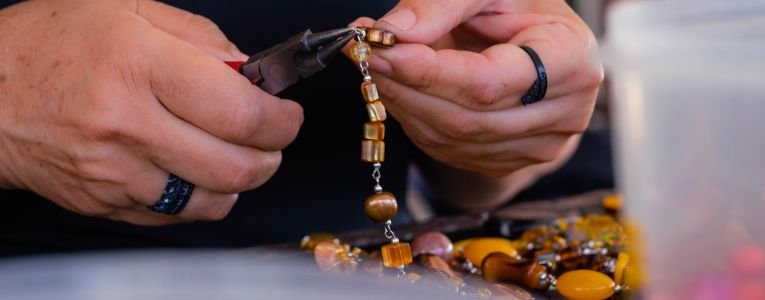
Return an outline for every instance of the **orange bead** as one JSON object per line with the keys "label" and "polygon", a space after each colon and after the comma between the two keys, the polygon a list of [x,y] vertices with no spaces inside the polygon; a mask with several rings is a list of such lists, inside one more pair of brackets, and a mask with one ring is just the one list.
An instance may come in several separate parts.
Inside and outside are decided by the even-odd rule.
{"label": "orange bead", "polygon": [[617,284],[622,285],[624,282],[625,269],[629,266],[630,255],[624,252],[620,252],[618,255],[617,260],[615,264],[614,271],[614,279]]}
{"label": "orange bead", "polygon": [[577,300],[588,300],[605,299],[610,297],[615,293],[616,285],[614,281],[605,274],[590,270],[577,270],[564,273],[557,280],[556,286],[559,293],[567,298]]}
{"label": "orange bead", "polygon": [[361,157],[362,161],[373,163],[380,162],[384,162],[385,158],[385,144],[383,141],[369,140],[362,141],[362,146]]}
{"label": "orange bead", "polygon": [[369,122],[364,124],[364,138],[368,140],[376,140],[380,141],[384,140],[385,136],[385,125],[381,123],[377,122]]}
{"label": "orange bead", "polygon": [[393,243],[383,246],[381,250],[383,258],[383,262],[385,266],[390,268],[394,268],[410,264],[413,260],[409,243],[402,243]]}
{"label": "orange bead", "polygon": [[382,122],[387,119],[387,115],[385,107],[381,101],[375,101],[367,104],[367,109],[370,121],[375,122]]}

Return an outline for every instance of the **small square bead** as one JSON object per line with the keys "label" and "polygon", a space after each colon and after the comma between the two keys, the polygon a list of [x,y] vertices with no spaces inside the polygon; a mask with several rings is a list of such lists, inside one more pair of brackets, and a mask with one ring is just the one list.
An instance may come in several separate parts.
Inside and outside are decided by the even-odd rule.
{"label": "small square bead", "polygon": [[375,83],[369,82],[364,82],[361,86],[361,90],[364,98],[366,102],[373,102],[377,100],[379,100],[379,94]]}
{"label": "small square bead", "polygon": [[385,31],[387,32],[383,32],[383,39],[381,44],[386,47],[392,47],[395,45],[396,41],[396,38],[394,33]]}
{"label": "small square bead", "polygon": [[394,268],[410,264],[413,260],[410,245],[407,243],[392,243],[382,247],[381,251],[384,265],[390,268]]}
{"label": "small square bead", "polygon": [[367,108],[369,116],[370,121],[375,122],[382,122],[386,120],[387,118],[386,110],[382,102],[380,101],[375,101],[367,104]]}
{"label": "small square bead", "polygon": [[368,140],[377,140],[382,141],[385,137],[385,125],[381,123],[377,122],[369,122],[364,124],[364,138]]}
{"label": "small square bead", "polygon": [[381,44],[383,40],[383,30],[376,29],[372,28],[366,28],[366,39],[369,43],[376,44]]}
{"label": "small square bead", "polygon": [[367,140],[363,140],[362,143],[361,159],[366,162],[374,163],[379,162],[384,162],[385,156],[385,144],[383,141]]}

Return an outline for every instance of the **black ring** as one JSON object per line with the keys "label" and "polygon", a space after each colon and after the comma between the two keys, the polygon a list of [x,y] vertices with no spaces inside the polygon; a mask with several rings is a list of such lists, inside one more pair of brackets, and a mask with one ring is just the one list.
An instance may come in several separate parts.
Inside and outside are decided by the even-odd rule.
{"label": "black ring", "polygon": [[153,205],[147,207],[153,212],[170,215],[174,215],[181,212],[188,202],[193,192],[195,185],[182,179],[174,174],[170,174],[164,191],[159,201]]}
{"label": "black ring", "polygon": [[526,95],[522,97],[521,101],[523,105],[527,105],[535,103],[541,100],[545,97],[547,89],[548,84],[548,80],[546,70],[540,58],[534,49],[528,46],[523,45],[519,47],[524,50],[530,57],[535,66],[537,74],[537,78],[531,87]]}

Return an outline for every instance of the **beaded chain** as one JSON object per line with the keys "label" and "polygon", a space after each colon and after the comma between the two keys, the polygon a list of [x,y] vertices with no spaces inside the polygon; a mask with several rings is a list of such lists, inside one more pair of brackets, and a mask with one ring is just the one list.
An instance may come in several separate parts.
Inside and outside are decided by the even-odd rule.
{"label": "beaded chain", "polygon": [[403,275],[403,267],[412,262],[412,253],[409,243],[400,242],[391,228],[392,220],[397,213],[398,206],[396,198],[392,193],[384,191],[380,183],[381,175],[381,168],[385,158],[385,126],[383,122],[388,118],[384,104],[380,100],[376,85],[372,80],[369,70],[369,64],[368,60],[372,54],[370,44],[381,47],[391,47],[395,45],[395,37],[393,33],[378,29],[355,27],[355,44],[351,47],[350,56],[358,65],[364,80],[361,86],[361,91],[366,104],[369,122],[365,123],[363,129],[364,139],[361,144],[361,159],[366,162],[372,163],[373,168],[372,177],[375,183],[373,190],[374,194],[366,199],[364,206],[365,214],[375,223],[384,224],[384,234],[392,243],[383,246],[381,250],[384,266],[391,268],[398,268]]}

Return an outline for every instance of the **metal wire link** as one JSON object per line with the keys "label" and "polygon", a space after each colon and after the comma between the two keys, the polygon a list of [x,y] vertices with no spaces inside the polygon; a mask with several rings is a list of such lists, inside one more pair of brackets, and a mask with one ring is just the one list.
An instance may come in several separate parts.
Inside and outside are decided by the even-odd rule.
{"label": "metal wire link", "polygon": [[398,240],[398,239],[395,234],[391,228],[391,225],[392,223],[389,219],[385,224],[385,237],[391,240]]}

